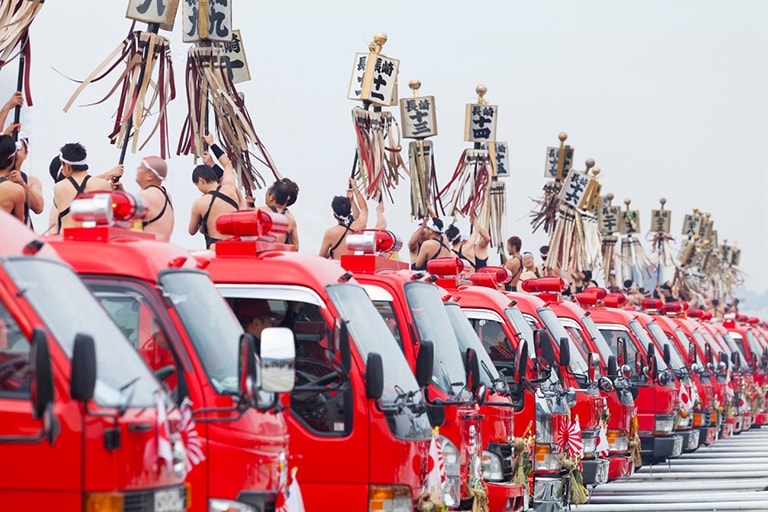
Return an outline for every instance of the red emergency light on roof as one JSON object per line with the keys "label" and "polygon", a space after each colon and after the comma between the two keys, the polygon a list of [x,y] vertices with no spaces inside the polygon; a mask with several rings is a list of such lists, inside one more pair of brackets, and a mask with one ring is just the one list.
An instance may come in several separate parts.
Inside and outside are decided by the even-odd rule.
{"label": "red emergency light on roof", "polygon": [[598,304],[599,299],[597,293],[590,292],[593,289],[588,289],[588,291],[582,292],[575,295],[576,300],[580,306],[594,306]]}
{"label": "red emergency light on roof", "polygon": [[711,320],[713,315],[711,311],[703,311],[700,316],[699,318],[703,320]]}
{"label": "red emergency light on roof", "polygon": [[486,287],[495,289],[498,288],[498,284],[493,273],[485,273],[475,272],[468,277],[473,285]]}
{"label": "red emergency light on roof", "polygon": [[688,313],[688,316],[692,318],[701,318],[703,314],[703,312],[704,311],[696,309],[698,310],[693,310]]}
{"label": "red emergency light on roof", "polygon": [[80,222],[92,222],[98,225],[109,225],[116,221],[126,221],[142,219],[147,215],[148,210],[146,205],[142,199],[122,191],[114,191],[110,192],[91,192],[78,195],[71,203],[70,210],[73,220]]}
{"label": "red emergency light on roof", "polygon": [[753,325],[758,325],[760,322],[759,318],[755,317],[749,317],[747,321],[748,324]]}
{"label": "red emergency light on roof", "polygon": [[527,279],[521,283],[521,289],[528,293],[539,293],[543,292],[556,293],[561,293],[570,287],[563,278],[559,277],[548,276],[534,279]]}
{"label": "red emergency light on roof", "polygon": [[237,237],[248,237],[271,238],[272,240],[279,235],[286,233],[288,226],[288,221],[285,215],[268,212],[261,210],[247,210],[221,214],[216,217],[216,227],[219,232],[224,235],[229,235]]}
{"label": "red emergency light on roof", "polygon": [[739,314],[736,319],[737,321],[742,322],[748,322],[748,318],[747,315],[741,314]]}
{"label": "red emergency light on roof", "polygon": [[588,287],[583,290],[583,293],[590,293],[596,295],[598,300],[603,300],[608,294],[608,290],[603,287]]}
{"label": "red emergency light on roof", "polygon": [[625,295],[621,293],[609,293],[605,298],[603,302],[606,307],[617,308],[623,307],[627,303],[627,299]]}
{"label": "red emergency light on roof", "polygon": [[459,257],[447,257],[445,258],[437,258],[427,262],[427,273],[441,277],[450,276],[456,276],[465,270],[464,263]]}
{"label": "red emergency light on roof", "polygon": [[664,303],[661,299],[655,298],[644,298],[641,303],[641,308],[646,311],[653,310],[658,310],[663,309]]}
{"label": "red emergency light on roof", "polygon": [[402,242],[393,232],[385,230],[363,230],[363,231],[347,235],[345,242],[348,250],[355,252],[360,251],[366,254],[373,254],[385,252],[398,252],[402,246]]}
{"label": "red emergency light on roof", "polygon": [[509,283],[512,279],[512,275],[510,271],[505,267],[499,266],[487,266],[476,270],[475,274],[490,274],[494,280],[496,284],[505,284]]}
{"label": "red emergency light on roof", "polygon": [[685,312],[688,307],[688,303],[683,301],[674,301],[670,302],[665,302],[663,306],[663,310],[668,314],[680,314]]}

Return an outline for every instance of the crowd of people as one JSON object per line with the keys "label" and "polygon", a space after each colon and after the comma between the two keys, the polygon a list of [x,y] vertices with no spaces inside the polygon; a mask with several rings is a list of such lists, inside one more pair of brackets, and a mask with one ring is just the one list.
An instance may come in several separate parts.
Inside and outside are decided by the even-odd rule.
{"label": "crowd of people", "polygon": [[[298,226],[290,208],[298,198],[299,186],[289,178],[278,179],[266,189],[263,205],[257,205],[254,197],[245,197],[238,186],[232,162],[209,133],[203,136],[209,150],[202,155],[202,163],[192,170],[191,178],[201,195],[192,203],[187,232],[193,236],[202,234],[207,248],[229,237],[216,230],[216,219],[219,215],[245,209],[259,209],[286,216],[288,227],[275,241],[299,249]],[[412,270],[426,270],[428,261],[443,257],[458,257],[463,261],[467,274],[489,266],[489,250],[492,246],[491,236],[474,215],[470,217],[470,234],[465,234],[454,224],[448,225],[431,211],[411,235],[407,245]],[[50,162],[49,171],[53,182],[53,201],[46,233],[60,233],[63,228],[76,225],[70,214],[70,205],[78,194],[122,189],[123,165],[117,165],[105,173],[91,175],[86,149],[80,142],[65,143]],[[0,207],[34,229],[30,213],[41,214],[45,208],[42,181],[22,170],[30,149],[29,139],[16,124],[9,124],[0,135]],[[564,278],[569,286],[564,294],[573,296],[587,288],[600,286],[594,279],[590,269],[560,269],[547,263],[548,246],[540,246],[537,259],[532,251],[523,250],[523,240],[517,235],[509,237],[499,250],[500,264],[506,268],[510,277],[506,290],[520,291],[522,282],[539,277],[556,276]],[[335,260],[350,252],[345,243],[348,235],[368,228],[387,229],[383,202],[378,202],[374,224],[369,226],[369,207],[354,178],[349,178],[346,194],[333,197],[330,204],[333,223],[322,235],[319,256]],[[168,176],[168,163],[158,156],[145,156],[136,170],[135,180],[140,189],[138,193],[149,211],[140,228],[163,241],[170,241],[175,222],[173,199],[163,184]],[[665,300],[687,300],[695,307],[710,310],[717,318],[728,312],[738,312],[738,298],[727,304],[713,297],[702,301],[694,296],[687,296],[677,282],[659,282],[652,291],[628,279],[618,286],[612,274],[605,287],[626,296],[628,305],[640,305],[644,299],[652,296]],[[0,110],[0,127],[5,127],[9,113],[23,104],[22,94],[16,91]]]}

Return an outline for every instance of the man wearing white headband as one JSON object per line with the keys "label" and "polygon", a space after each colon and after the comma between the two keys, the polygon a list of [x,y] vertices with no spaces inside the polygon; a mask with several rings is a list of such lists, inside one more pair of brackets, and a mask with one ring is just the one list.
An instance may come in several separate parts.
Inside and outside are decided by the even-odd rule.
{"label": "man wearing white headband", "polygon": [[144,200],[148,208],[147,220],[142,223],[143,231],[155,234],[157,239],[163,241],[169,241],[173,230],[175,217],[171,199],[163,184],[167,176],[167,165],[164,160],[156,156],[144,157],[137,169],[136,182],[142,190],[138,193]]}
{"label": "man wearing white headband", "polygon": [[26,197],[24,209],[24,222],[34,231],[34,227],[30,215],[30,211],[38,214],[42,214],[44,209],[44,199],[42,191],[42,183],[37,177],[28,175],[21,170],[24,162],[27,158],[29,149],[29,139],[25,134],[20,132],[18,138],[14,169],[8,174],[10,180],[24,188]]}
{"label": "man wearing white headband", "polygon": [[9,179],[9,174],[15,167],[17,147],[13,137],[4,134],[0,136],[0,209],[14,216],[21,221],[24,222],[24,207],[26,200],[26,195],[23,187]]}
{"label": "man wearing white headband", "polygon": [[421,244],[419,251],[412,264],[412,269],[417,270],[426,270],[427,262],[433,259],[452,256],[452,252],[449,246],[446,242],[443,232],[444,226],[442,220],[437,217],[432,217],[426,223],[426,238]]}
{"label": "man wearing white headband", "polygon": [[69,208],[71,203],[78,194],[90,192],[104,191],[111,192],[113,188],[111,183],[103,178],[92,176],[88,173],[87,154],[85,149],[80,143],[67,143],[60,150],[61,173],[64,179],[54,185],[54,210],[56,214],[56,228],[55,233],[60,233],[63,227],[77,226],[77,223],[71,219]]}

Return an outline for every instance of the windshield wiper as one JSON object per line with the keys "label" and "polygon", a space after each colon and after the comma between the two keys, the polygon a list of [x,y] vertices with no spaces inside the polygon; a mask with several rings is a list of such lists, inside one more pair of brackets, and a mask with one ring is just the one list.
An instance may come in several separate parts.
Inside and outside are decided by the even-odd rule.
{"label": "windshield wiper", "polygon": [[413,400],[419,391],[417,390],[413,390],[406,392],[402,390],[399,385],[394,385],[394,389],[397,394],[390,404],[382,405],[381,410],[386,413],[402,413],[406,407],[414,413],[419,414],[426,411],[424,403],[418,403]]}
{"label": "windshield wiper", "polygon": [[117,407],[119,416],[123,416],[129,407],[135,392],[135,383],[139,381],[141,377],[136,377],[125,384],[118,389],[122,395],[127,389],[131,389],[130,390],[125,403]]}

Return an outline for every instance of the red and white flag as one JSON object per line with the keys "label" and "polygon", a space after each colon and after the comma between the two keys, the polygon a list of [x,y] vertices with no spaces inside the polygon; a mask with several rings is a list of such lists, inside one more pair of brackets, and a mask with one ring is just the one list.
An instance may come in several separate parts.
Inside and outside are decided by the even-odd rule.
{"label": "red and white flag", "polygon": [[596,447],[596,452],[597,456],[602,457],[607,457],[609,454],[610,447],[607,436],[607,427],[605,423],[602,423],[600,430]]}
{"label": "red and white flag", "polygon": [[555,442],[561,451],[567,453],[570,457],[583,456],[583,441],[581,433],[581,429],[578,414],[573,421],[568,418],[563,421],[559,422],[559,426],[558,430],[555,434]]}
{"label": "red and white flag", "polygon": [[195,423],[192,417],[192,403],[189,399],[185,398],[182,403],[180,408],[181,412],[181,420],[179,424],[179,428],[181,439],[184,444],[186,451],[186,457],[185,466],[187,474],[196,465],[205,460],[205,455],[201,440],[196,430]]}
{"label": "red and white flag", "polygon": [[679,396],[680,406],[685,412],[689,413],[693,408],[693,401],[684,382],[680,382],[680,387]]}
{"label": "red and white flag", "polygon": [[298,468],[294,467],[291,472],[290,480],[290,484],[286,486],[285,479],[281,477],[278,487],[278,493],[275,505],[275,512],[305,512],[303,500],[298,482],[296,476]]}
{"label": "red and white flag", "polygon": [[158,440],[157,451],[159,459],[164,460],[167,468],[171,470],[173,463],[173,450],[170,438],[170,429],[168,421],[165,398],[164,394],[157,394],[157,432]]}
{"label": "red and white flag", "polygon": [[433,499],[438,505],[443,503],[443,498],[442,485],[446,482],[447,478],[439,436],[436,429],[433,429],[429,450],[428,472],[426,485],[427,491]]}
{"label": "red and white flag", "polygon": [[738,411],[743,414],[744,413],[749,411],[751,407],[749,407],[746,399],[743,393],[742,392],[739,396],[738,405]]}

